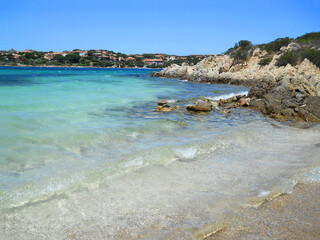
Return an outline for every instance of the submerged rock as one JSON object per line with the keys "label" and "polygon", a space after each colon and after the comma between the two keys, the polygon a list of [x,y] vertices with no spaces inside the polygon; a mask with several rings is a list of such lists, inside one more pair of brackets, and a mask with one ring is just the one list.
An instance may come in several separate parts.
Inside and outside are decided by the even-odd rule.
{"label": "submerged rock", "polygon": [[170,107],[168,104],[167,100],[162,100],[158,102],[158,106],[156,110],[153,111],[166,112],[170,112],[174,110],[178,110],[180,107],[178,106]]}
{"label": "submerged rock", "polygon": [[160,110],[163,112],[169,112],[173,111],[173,108],[169,107],[164,107]]}
{"label": "submerged rock", "polygon": [[187,105],[186,108],[188,111],[201,112],[207,112],[212,110],[212,104],[210,102],[201,100],[197,100],[196,103],[196,105]]}
{"label": "submerged rock", "polygon": [[213,108],[217,108],[219,105],[220,104],[216,101],[217,102],[211,102],[211,104]]}

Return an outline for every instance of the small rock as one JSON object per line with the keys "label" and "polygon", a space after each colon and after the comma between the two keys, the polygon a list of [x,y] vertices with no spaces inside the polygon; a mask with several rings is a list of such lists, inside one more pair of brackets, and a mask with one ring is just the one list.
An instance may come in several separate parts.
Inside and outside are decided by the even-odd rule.
{"label": "small rock", "polygon": [[161,106],[163,107],[161,108],[169,108],[171,107],[167,104],[165,104]]}
{"label": "small rock", "polygon": [[169,112],[173,111],[173,108],[169,107],[164,107],[163,109],[162,107],[162,112]]}
{"label": "small rock", "polygon": [[239,104],[237,103],[233,103],[226,108],[226,109],[235,108],[239,106]]}
{"label": "small rock", "polygon": [[280,49],[280,51],[286,51],[287,49],[287,47],[286,46],[282,46]]}
{"label": "small rock", "polygon": [[162,106],[168,103],[167,102],[166,100],[162,100],[158,102],[159,107],[160,106]]}
{"label": "small rock", "polygon": [[271,126],[275,128],[280,128],[280,126],[276,124],[272,123]]}
{"label": "small rock", "polygon": [[237,101],[246,96],[244,95],[237,95],[237,97],[236,95]]}
{"label": "small rock", "polygon": [[163,106],[158,106],[157,110],[153,110],[156,111],[165,112],[169,112],[173,111],[173,107],[172,109],[169,105],[165,105]]}
{"label": "small rock", "polygon": [[253,55],[254,56],[258,56],[260,54],[261,50],[260,48],[256,48],[253,52],[252,56]]}
{"label": "small rock", "polygon": [[211,104],[213,108],[217,108],[219,105],[218,101],[214,102],[211,102]]}
{"label": "small rock", "polygon": [[239,106],[248,106],[249,104],[248,99],[246,98],[241,98],[239,101]]}
{"label": "small rock", "polygon": [[264,58],[268,56],[268,52],[265,50],[264,49],[260,55],[261,58]]}
{"label": "small rock", "polygon": [[229,98],[225,101],[228,103],[232,103],[234,101],[233,98],[234,97],[230,98]]}
{"label": "small rock", "polygon": [[218,101],[215,102],[219,105],[217,106],[221,106],[225,103],[223,99],[219,99]]}

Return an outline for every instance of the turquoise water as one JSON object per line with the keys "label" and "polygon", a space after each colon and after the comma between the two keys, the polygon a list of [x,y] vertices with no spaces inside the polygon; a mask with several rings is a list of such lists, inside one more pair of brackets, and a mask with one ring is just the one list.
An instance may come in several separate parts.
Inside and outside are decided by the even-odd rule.
{"label": "turquoise water", "polygon": [[[225,98],[239,93],[245,94],[249,89],[241,86],[200,84],[170,79],[150,78],[151,70],[142,69],[35,68],[0,67],[0,210],[2,214],[0,228],[5,232],[4,239],[15,239],[20,235],[24,239],[40,239],[46,236],[52,239],[62,239],[75,237],[79,239],[128,238],[137,238],[138,235],[128,236],[121,229],[137,234],[156,235],[161,239],[170,239],[167,234],[178,229],[183,232],[172,239],[190,239],[185,233],[216,220],[228,209],[238,204],[246,202],[247,197],[264,196],[275,191],[289,191],[296,174],[318,163],[319,149],[315,143],[320,142],[319,135],[320,130],[317,126],[310,129],[297,129],[284,124],[275,122],[250,109],[232,109],[230,115],[215,110],[207,114],[190,114],[184,106],[204,97],[214,99]],[[155,112],[158,100],[166,99],[171,106],[180,106],[179,110],[168,113]]]}
{"label": "turquoise water", "polygon": [[[0,171],[1,186],[0,190],[6,193],[14,189],[22,188],[22,195],[26,194],[26,185],[31,192],[11,204],[15,205],[44,193],[49,194],[51,190],[66,188],[71,184],[76,184],[86,178],[89,170],[107,169],[105,175],[124,170],[126,164],[131,160],[128,156],[163,146],[172,146],[190,143],[206,138],[198,136],[192,139],[187,138],[191,126],[196,130],[203,131],[203,124],[199,120],[214,127],[217,121],[226,121],[225,125],[232,124],[232,117],[219,114],[219,120],[208,116],[193,116],[182,111],[175,113],[157,113],[152,111],[157,107],[157,101],[164,99],[171,100],[172,104],[181,106],[194,101],[198,97],[209,96],[213,97],[225,94],[241,92],[247,88],[221,85],[216,86],[181,82],[171,79],[157,79],[149,77],[151,70],[95,69],[53,68],[0,68]],[[52,185],[52,189],[48,189],[48,181]],[[5,199],[5,206],[11,202]],[[180,131],[179,135],[171,131]],[[10,199],[15,198],[9,194]]]}

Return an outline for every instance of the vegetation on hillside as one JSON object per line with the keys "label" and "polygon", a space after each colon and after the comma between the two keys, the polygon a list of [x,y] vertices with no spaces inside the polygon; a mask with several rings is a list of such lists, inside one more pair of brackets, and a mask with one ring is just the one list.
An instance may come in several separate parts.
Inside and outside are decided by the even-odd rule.
{"label": "vegetation on hillside", "polygon": [[[140,68],[144,67],[153,68],[163,68],[171,65],[172,64],[181,64],[185,62],[191,65],[195,64],[207,56],[201,55],[179,56],[163,54],[133,54],[129,55],[106,50],[92,50],[84,51],[79,49],[75,49],[71,51],[57,52],[42,52],[30,50],[16,51],[12,50],[4,51],[0,51],[0,65],[19,66],[23,65],[34,66],[71,66],[94,67],[116,67],[120,68],[131,67],[136,67]],[[149,62],[154,60],[159,62]]]}
{"label": "vegetation on hillside", "polygon": [[275,40],[265,44],[253,45],[250,41],[246,40],[242,40],[236,43],[234,47],[229,49],[226,53],[227,54],[234,58],[236,64],[245,62],[252,54],[257,47],[268,52],[268,56],[259,61],[259,65],[264,66],[268,65],[272,60],[272,56],[277,52],[279,52],[282,47],[287,47],[290,43],[294,42],[300,45],[300,49],[292,49],[289,51],[284,50],[280,58],[278,59],[277,64],[279,66],[285,66],[288,64],[293,65],[293,66],[300,63],[306,58],[314,64],[320,68],[320,32],[311,32],[303,35],[295,39],[287,37],[283,38],[279,38]]}
{"label": "vegetation on hillside", "polygon": [[251,42],[247,40],[242,40],[237,43],[235,43],[235,46],[227,51],[230,55],[232,57],[236,60],[236,63],[240,63],[245,61],[246,60],[248,56],[248,52],[252,47],[253,46]]}
{"label": "vegetation on hillside", "polygon": [[305,50],[302,54],[302,57],[308,59],[318,67],[320,68],[320,50],[310,49]]}
{"label": "vegetation on hillside", "polygon": [[278,60],[278,66],[286,66],[287,64],[294,65],[292,66],[296,65],[299,58],[297,53],[295,52],[285,52]]}
{"label": "vegetation on hillside", "polygon": [[263,50],[265,50],[269,52],[275,52],[279,51],[282,46],[288,46],[289,44],[293,39],[289,38],[290,37],[287,37],[283,38],[279,38],[271,42],[266,44],[262,44],[258,45],[259,48]]}
{"label": "vegetation on hillside", "polygon": [[269,58],[264,58],[261,60],[260,60],[258,64],[262,66],[268,65],[272,60],[272,58],[271,58],[267,57]]}
{"label": "vegetation on hillside", "polygon": [[320,50],[304,48],[301,48],[301,49],[293,51],[288,52],[284,52],[282,56],[278,59],[278,61],[277,65],[280,66],[285,66],[288,64],[294,66],[299,63],[301,63],[304,59],[308,59],[310,61],[318,67],[320,67]]}
{"label": "vegetation on hillside", "polygon": [[308,33],[296,38],[296,41],[299,42],[304,43],[302,42],[316,41],[320,41],[320,32],[310,32],[312,33]]}

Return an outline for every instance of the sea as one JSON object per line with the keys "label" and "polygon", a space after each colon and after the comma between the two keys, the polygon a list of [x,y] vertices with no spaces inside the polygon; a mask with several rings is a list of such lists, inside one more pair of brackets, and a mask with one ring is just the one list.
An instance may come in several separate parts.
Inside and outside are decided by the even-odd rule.
{"label": "sea", "polygon": [[[192,113],[185,110],[185,106],[201,99],[217,100],[248,93],[249,87],[211,84],[181,80],[149,77],[153,70],[147,69],[126,69],[27,67],[0,67],[0,239],[196,239],[200,228],[223,222],[227,215],[242,208],[257,206],[266,199],[281,193],[290,193],[297,182],[320,182],[320,125],[299,126],[295,123],[286,121],[276,121],[250,108],[234,108],[228,113],[216,109],[208,113]],[[157,112],[157,102],[166,99],[170,106],[181,107],[171,112]]]}

